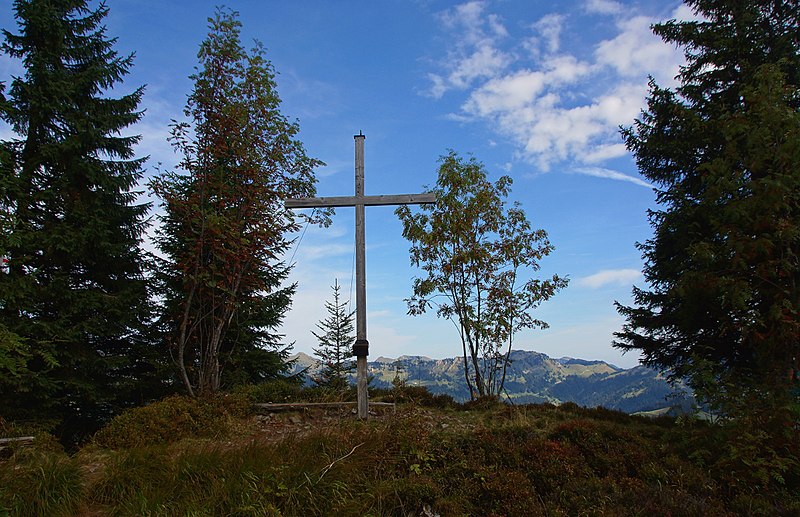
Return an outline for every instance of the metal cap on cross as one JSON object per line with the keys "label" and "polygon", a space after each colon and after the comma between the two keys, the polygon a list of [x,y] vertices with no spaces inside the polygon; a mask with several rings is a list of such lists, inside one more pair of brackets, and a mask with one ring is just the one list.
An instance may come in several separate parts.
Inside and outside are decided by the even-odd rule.
{"label": "metal cap on cross", "polygon": [[286,208],[356,207],[356,234],[355,238],[356,250],[356,340],[353,347],[353,353],[357,359],[357,382],[358,416],[362,419],[368,418],[367,363],[369,344],[367,337],[366,304],[365,239],[365,206],[434,203],[435,195],[431,193],[415,194],[366,196],[364,192],[364,144],[365,136],[360,131],[358,135],[354,135],[355,143],[355,196],[302,198],[285,200]]}

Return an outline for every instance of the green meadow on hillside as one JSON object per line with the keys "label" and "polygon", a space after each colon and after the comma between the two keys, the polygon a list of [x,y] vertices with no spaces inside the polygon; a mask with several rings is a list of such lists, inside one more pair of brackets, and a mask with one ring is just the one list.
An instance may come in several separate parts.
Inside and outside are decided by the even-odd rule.
{"label": "green meadow on hillside", "polygon": [[416,387],[383,393],[385,399],[399,401],[395,409],[376,408],[377,415],[365,422],[357,421],[349,408],[317,409],[257,415],[252,409],[253,397],[264,397],[258,390],[201,401],[177,396],[120,414],[88,444],[69,455],[41,434],[33,446],[6,450],[0,464],[0,516],[46,516],[157,516],[468,515],[520,516],[555,515],[796,515],[800,513],[798,466],[796,458],[763,437],[693,420],[636,417],[600,408],[586,409],[573,404],[512,406],[485,402],[460,405]]}

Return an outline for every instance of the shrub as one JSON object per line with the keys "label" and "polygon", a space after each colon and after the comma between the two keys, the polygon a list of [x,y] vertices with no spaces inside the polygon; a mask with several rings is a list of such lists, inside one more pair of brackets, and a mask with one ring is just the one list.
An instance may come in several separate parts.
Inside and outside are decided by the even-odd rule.
{"label": "shrub", "polygon": [[320,386],[316,386],[302,389],[300,397],[303,401],[310,402],[338,402],[355,401],[357,397],[355,386],[349,386],[345,391],[334,387]]}
{"label": "shrub", "polygon": [[391,391],[387,399],[396,403],[410,403],[425,407],[438,408],[453,408],[459,406],[450,395],[442,393],[436,394],[430,392],[428,388],[424,386],[413,386],[403,385]]}
{"label": "shrub", "polygon": [[550,433],[549,438],[556,441],[570,444],[579,450],[589,465],[597,475],[602,476],[611,475],[638,476],[645,465],[657,459],[657,452],[648,447],[646,441],[636,433],[632,433],[629,426],[624,426],[601,420],[575,419],[560,424]]}
{"label": "shrub", "polygon": [[463,408],[466,410],[488,410],[496,408],[501,404],[499,397],[493,396],[482,396],[472,400],[468,401],[463,404]]}
{"label": "shrub", "polygon": [[241,417],[247,413],[249,406],[247,399],[240,395],[222,395],[207,399],[197,399],[186,396],[174,395],[149,405],[127,410],[111,420],[108,425],[95,434],[94,440],[97,445],[112,448],[127,448],[172,443],[188,437],[212,437],[227,429],[231,417]]}
{"label": "shrub", "polygon": [[273,379],[257,384],[244,385],[238,388],[235,393],[243,395],[252,403],[274,403],[295,402],[301,400],[303,390],[300,382],[287,378],[283,379]]}

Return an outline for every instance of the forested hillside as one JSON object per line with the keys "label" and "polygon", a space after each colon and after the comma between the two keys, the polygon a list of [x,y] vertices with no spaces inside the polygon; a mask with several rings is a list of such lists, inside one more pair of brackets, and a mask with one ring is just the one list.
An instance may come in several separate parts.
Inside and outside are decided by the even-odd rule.
{"label": "forested hillside", "polygon": [[[572,402],[589,407],[601,406],[630,413],[672,408],[689,409],[692,403],[691,396],[681,389],[674,388],[655,370],[641,366],[630,369],[623,369],[601,361],[588,361],[570,358],[553,359],[542,353],[515,349],[511,354],[503,399],[515,404]],[[459,358],[432,359],[423,357],[403,356],[397,359],[381,358],[368,363],[372,386],[378,388],[390,388],[398,382],[413,386],[423,386],[434,393],[444,393],[461,402],[469,400],[470,396],[464,382],[463,360]],[[297,354],[291,357],[295,360],[294,373],[304,372],[310,385],[322,366],[319,361],[305,354]]]}

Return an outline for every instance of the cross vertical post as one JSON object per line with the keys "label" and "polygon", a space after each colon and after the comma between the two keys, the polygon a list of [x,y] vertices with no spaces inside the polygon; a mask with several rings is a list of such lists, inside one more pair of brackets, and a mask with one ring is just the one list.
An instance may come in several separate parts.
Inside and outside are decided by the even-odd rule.
{"label": "cross vertical post", "polygon": [[365,137],[362,133],[354,136],[355,144],[355,159],[356,237],[356,322],[357,332],[353,351],[357,361],[357,401],[359,418],[366,419],[368,414],[367,360],[369,344],[367,337],[366,320],[366,279],[365,256],[365,220],[364,189],[364,143]]}
{"label": "cross vertical post", "polygon": [[367,334],[365,244],[365,206],[379,206],[405,204],[422,204],[435,202],[435,195],[431,193],[418,194],[365,196],[364,182],[364,143],[365,137],[361,132],[354,136],[355,142],[355,196],[347,196],[289,199],[285,201],[285,208],[346,207],[356,207],[356,325],[357,331],[356,340],[353,346],[353,354],[357,359],[357,380],[358,416],[362,419],[368,419],[367,364],[369,345]]}

